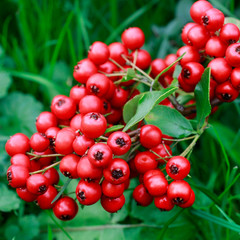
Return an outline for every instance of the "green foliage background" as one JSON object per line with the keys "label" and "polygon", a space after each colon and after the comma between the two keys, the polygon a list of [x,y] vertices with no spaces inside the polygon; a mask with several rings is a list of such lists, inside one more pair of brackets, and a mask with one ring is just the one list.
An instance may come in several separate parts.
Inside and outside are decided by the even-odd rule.
{"label": "green foliage background", "polygon": [[[4,145],[7,139],[16,132],[22,132],[30,136],[35,130],[35,118],[41,111],[49,109],[51,98],[57,94],[68,94],[70,87],[77,83],[72,79],[72,70],[77,61],[86,57],[88,48],[96,40],[104,41],[108,44],[114,41],[119,41],[121,32],[129,26],[139,26],[145,32],[146,38],[145,48],[151,53],[153,58],[162,57],[169,53],[174,53],[181,44],[180,32],[184,24],[190,20],[189,10],[193,0],[157,0],[153,1],[145,0],[128,1],[124,0],[111,0],[107,1],[89,0],[0,0],[0,212],[0,239],[22,239],[26,240],[37,239],[116,239],[185,239],[240,239],[240,207],[240,187],[239,180],[240,174],[238,168],[240,164],[240,98],[233,103],[222,105],[217,112],[210,119],[211,126],[200,139],[191,156],[192,169],[190,182],[196,193],[196,202],[192,208],[184,210],[176,209],[170,212],[161,212],[152,205],[146,208],[139,207],[131,198],[131,191],[126,191],[125,195],[127,204],[122,210],[115,214],[109,214],[103,211],[99,204],[81,209],[75,219],[69,222],[61,222],[52,217],[51,212],[39,210],[37,206],[25,203],[18,198],[13,189],[8,188],[6,180],[6,171],[9,166],[9,158],[4,150]],[[211,2],[228,16],[240,18],[240,2],[235,0],[212,0]],[[69,187],[69,192],[74,189],[76,182],[72,181]],[[132,180],[131,188],[136,185],[138,181]],[[180,145],[178,150],[188,145]],[[66,231],[62,231],[62,226]]]}

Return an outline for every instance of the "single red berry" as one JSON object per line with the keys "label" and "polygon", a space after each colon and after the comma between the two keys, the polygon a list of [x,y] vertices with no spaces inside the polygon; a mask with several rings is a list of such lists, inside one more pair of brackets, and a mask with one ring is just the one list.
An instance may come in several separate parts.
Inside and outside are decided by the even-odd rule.
{"label": "single red berry", "polygon": [[206,44],[205,49],[205,53],[210,56],[213,57],[224,57],[226,52],[227,46],[219,37],[215,36],[213,37],[211,37]]}
{"label": "single red berry", "polygon": [[136,61],[136,66],[140,68],[141,69],[145,70],[146,69],[150,66],[151,62],[151,56],[148,51],[147,51],[143,49],[138,49],[140,50],[133,51],[131,54],[133,63],[134,62]]}
{"label": "single red berry", "polygon": [[91,205],[95,203],[101,198],[102,192],[101,188],[99,184],[95,182],[80,180],[76,188],[76,195],[79,202],[83,205]]}
{"label": "single red berry", "polygon": [[140,28],[136,27],[132,27],[127,29],[122,33],[121,38],[121,39],[123,43],[128,49],[133,50],[141,48],[144,44],[145,40],[145,36],[143,32]]}
{"label": "single red berry", "polygon": [[222,41],[226,44],[232,44],[239,41],[240,36],[240,32],[239,27],[232,23],[226,23],[221,29],[219,36]]}
{"label": "single red berry", "polygon": [[73,146],[72,144],[74,152],[81,156],[85,154],[85,153],[90,147],[94,145],[94,143],[95,143],[93,139],[89,138],[88,138],[84,135],[78,135],[80,136],[76,136],[75,140],[73,142]]}
{"label": "single red berry", "polygon": [[148,124],[148,125],[143,126],[140,131],[140,142],[144,147],[148,148],[152,148],[156,146],[161,143],[162,133],[160,129],[157,126],[151,125]]}
{"label": "single red berry", "polygon": [[189,42],[187,43],[193,46],[198,49],[204,48],[207,42],[210,37],[210,36],[209,32],[204,28],[206,27],[197,24],[197,25],[192,27],[188,32],[187,37]]}
{"label": "single red berry", "polygon": [[74,68],[73,76],[75,80],[81,83],[85,84],[90,76],[96,73],[97,73],[97,68],[93,62],[88,59],[84,59],[77,63],[77,64]]}
{"label": "single red berry", "polygon": [[109,87],[110,81],[105,75],[100,73],[95,73],[97,74],[93,74],[87,81],[86,86],[87,91],[89,94],[93,94],[97,96],[101,97],[105,96],[108,91]]}
{"label": "single red berry", "polygon": [[[111,74],[115,72],[118,72],[119,70],[117,66],[112,62],[111,61],[107,61],[107,62],[99,66],[99,70],[102,72],[106,73],[107,74]],[[113,76],[109,77],[110,80],[114,81],[118,80],[118,76]]]}
{"label": "single red berry", "polygon": [[153,200],[153,197],[149,194],[147,190],[144,186],[145,185],[141,184],[136,187],[135,188],[133,192],[133,198],[137,203],[137,204],[142,206],[146,206],[150,205]]}
{"label": "single red berry", "polygon": [[7,142],[5,146],[5,149],[8,154],[8,155],[12,156],[19,153],[25,154],[26,152],[30,150],[30,147],[29,138],[25,135],[21,133],[18,133],[14,135],[10,137],[10,138]]}
{"label": "single red berry", "polygon": [[100,179],[102,176],[102,169],[100,168],[96,168],[96,167],[92,165],[87,156],[85,156],[81,158],[78,163],[77,168],[78,177],[84,179]]}
{"label": "single red berry", "polygon": [[105,95],[105,99],[107,100],[111,100],[113,98],[116,86],[115,85],[112,81],[112,79],[109,83],[109,87],[108,91]]}
{"label": "single red berry", "polygon": [[189,30],[193,27],[198,25],[198,24],[191,22],[188,23],[183,27],[181,35],[182,40],[185,44],[189,44],[189,40],[187,35],[188,35]]}
{"label": "single red berry", "polygon": [[211,60],[208,65],[211,69],[211,75],[216,82],[220,83],[224,82],[229,78],[232,71],[232,68],[224,58],[218,58]]}
{"label": "single red berry", "polygon": [[110,113],[111,109],[111,105],[106,99],[102,99],[102,108],[100,113],[103,115]]}
{"label": "single red berry", "polygon": [[53,113],[49,112],[43,112],[37,117],[36,124],[37,131],[41,133],[45,133],[48,128],[53,127],[57,127],[57,119],[55,115]]}
{"label": "single red berry", "polygon": [[53,208],[56,203],[57,202],[51,203],[57,195],[58,193],[56,189],[52,186],[49,186],[46,192],[43,194],[37,197],[37,205],[42,209],[49,209]]}
{"label": "single red berry", "polygon": [[27,180],[29,177],[29,172],[28,168],[25,167],[20,165],[12,165],[8,168],[7,173],[7,179],[11,187],[16,188],[25,187]]}
{"label": "single red berry", "polygon": [[126,162],[125,160],[118,158],[114,158],[109,164],[103,171],[103,176],[104,174],[105,179],[113,184],[120,184],[127,180],[128,179],[130,175],[130,171],[129,166]]}
{"label": "single red berry", "polygon": [[154,78],[166,68],[167,68],[167,64],[166,63],[163,59],[158,58],[156,59],[155,59],[152,61],[150,67],[151,65],[151,74]]}
{"label": "single red berry", "polygon": [[232,69],[234,70],[232,71],[230,79],[232,86],[238,90],[240,90],[240,68],[234,68],[236,69]]}
{"label": "single red berry", "polygon": [[27,202],[32,202],[36,200],[38,196],[39,195],[33,194],[32,193],[28,191],[26,187],[21,187],[23,188],[16,188],[17,195],[23,200]]}
{"label": "single red berry", "polygon": [[[165,57],[164,62],[165,62],[167,66],[169,66],[174,62],[177,60],[177,55],[175,54],[169,54]],[[175,64],[168,70],[166,74],[170,76],[172,76],[173,73],[177,64],[177,63]]]}
{"label": "single red berry", "polygon": [[183,79],[181,73],[178,78],[179,88],[181,88],[183,91],[188,92],[193,92],[195,89],[196,85],[191,85],[186,83]]}
{"label": "single red berry", "polygon": [[178,180],[171,182],[168,187],[167,191],[167,195],[170,200],[171,201],[175,204],[177,205],[185,203],[189,200],[191,193],[191,188],[189,184],[186,181],[182,180]]}
{"label": "single red berry", "polygon": [[99,41],[95,41],[90,47],[88,53],[88,57],[94,64],[99,65],[104,64],[108,59],[110,55],[110,53],[108,47],[105,43]]}
{"label": "single red berry", "polygon": [[85,86],[83,85],[75,85],[77,86],[73,86],[70,91],[70,98],[74,100],[75,104],[78,105],[80,101],[83,97],[87,95],[87,91]]}
{"label": "single red berry", "polygon": [[111,148],[107,145],[103,143],[98,143],[94,145],[89,149],[89,150],[87,155],[90,162],[96,167],[104,168],[105,167],[112,161],[112,158],[113,154]]}
{"label": "single red berry", "polygon": [[109,47],[110,54],[110,58],[117,62],[119,64],[123,66],[123,64],[124,66],[126,61],[122,58],[122,54],[123,55],[126,57],[128,54],[127,48],[122,44],[118,42],[113,42],[115,43],[111,43],[108,47]]}
{"label": "single red berry", "polygon": [[35,175],[31,175],[27,180],[26,187],[27,185],[27,190],[32,193],[35,194],[39,195],[43,194],[47,191],[49,184],[48,180],[44,175],[40,174],[33,174]]}
{"label": "single red berry", "polygon": [[166,167],[166,171],[169,176],[170,177],[175,180],[181,180],[185,178],[189,174],[191,166],[190,167],[190,162],[185,158],[181,156],[174,156],[167,162]]}
{"label": "single red berry", "polygon": [[144,151],[146,152],[141,152],[136,155],[134,159],[134,163],[138,172],[140,173],[144,173],[148,171],[156,168],[158,164],[158,161],[156,161],[156,156],[152,153],[148,151]]}
{"label": "single red berry", "polygon": [[232,44],[227,48],[226,53],[226,60],[230,66],[231,65],[233,67],[240,67],[240,43],[236,43]]}
{"label": "single red berry", "polygon": [[65,155],[70,154],[74,151],[73,150],[72,144],[76,136],[74,132],[71,128],[62,128],[57,134],[55,142],[55,151],[60,154],[64,154]]}
{"label": "single red berry", "polygon": [[195,200],[195,194],[193,190],[191,190],[191,194],[189,200],[185,203],[179,204],[178,206],[182,208],[186,208],[190,207],[194,204]]}
{"label": "single red berry", "polygon": [[58,171],[54,168],[53,167],[49,169],[44,172],[43,175],[47,178],[49,185],[57,185],[59,181],[59,176]]}
{"label": "single red berry", "polygon": [[179,57],[185,53],[186,53],[182,59],[180,61],[181,66],[184,66],[186,63],[191,62],[200,62],[200,55],[197,49],[192,46],[184,46],[180,48],[179,48],[177,52],[177,57]]}
{"label": "single red berry", "polygon": [[125,189],[125,182],[120,184],[113,184],[110,182],[104,179],[102,183],[102,191],[104,195],[108,197],[115,198],[120,197],[123,193]]}
{"label": "single red berry", "polygon": [[45,151],[49,146],[50,144],[50,142],[46,135],[43,133],[34,133],[31,138],[30,141],[30,145],[33,150],[39,152]]}
{"label": "single red berry", "polygon": [[104,116],[99,113],[91,112],[92,113],[87,113],[87,114],[83,116],[81,126],[83,134],[87,137],[92,138],[97,138],[104,134],[105,131],[107,127],[107,122]]}
{"label": "single red berry", "polygon": [[219,10],[215,8],[209,8],[202,16],[202,24],[208,31],[213,32],[217,31],[223,26],[224,22],[224,14]]}
{"label": "single red berry", "polygon": [[[143,174],[141,181],[142,183],[147,182],[147,179],[151,177],[157,175],[161,175],[159,176],[165,177],[164,173],[158,168],[151,170],[149,170]],[[140,181],[140,178],[139,179]]]}
{"label": "single red berry", "polygon": [[209,9],[213,8],[213,6],[207,1],[197,1],[193,4],[192,5],[190,9],[190,13],[191,17],[192,18],[194,22],[199,23],[203,22],[202,21],[202,17],[205,12]]}
{"label": "single red berry", "polygon": [[77,167],[78,163],[80,159],[81,158],[74,154],[69,154],[65,156],[61,159],[61,160],[59,168],[62,174],[67,177],[73,179],[78,178]]}
{"label": "single red berry", "polygon": [[74,200],[74,199],[71,198],[67,196],[60,198],[56,203],[53,209],[53,211],[56,217],[61,220],[63,221],[67,221],[73,219],[76,215],[78,211],[78,206]]}
{"label": "single red berry", "polygon": [[113,132],[109,137],[107,141],[107,144],[111,149],[113,153],[114,154],[119,156],[123,155],[128,152],[131,146],[131,139],[127,133],[120,131],[115,131],[117,132]]}
{"label": "single red berry", "polygon": [[81,123],[83,115],[84,114],[78,114],[76,115],[71,119],[70,124],[70,128],[74,130],[75,131],[81,131]]}
{"label": "single red berry", "polygon": [[205,69],[200,63],[194,62],[190,62],[186,64],[185,64],[182,69],[181,73],[182,81],[189,85],[196,85],[201,79],[201,77]]}
{"label": "single red berry", "polygon": [[60,128],[56,127],[51,127],[47,129],[45,133],[45,134],[50,141],[50,147],[54,145],[53,143],[56,138],[57,134],[60,130]]}
{"label": "single red berry", "polygon": [[169,211],[173,209],[174,208],[174,204],[170,200],[167,195],[168,194],[163,194],[165,195],[159,196],[154,198],[154,202],[155,206],[161,210],[162,211]]}
{"label": "single red berry", "polygon": [[76,111],[76,105],[73,99],[70,98],[66,96],[62,95],[58,95],[54,97],[51,104],[51,111],[55,114],[58,119],[65,120],[69,119],[75,115]]}
{"label": "single red berry", "polygon": [[239,91],[233,87],[229,80],[225,82],[221,84],[217,85],[215,92],[216,97],[220,100],[224,102],[231,102],[235,100],[238,96],[239,95]]}
{"label": "single red berry", "polygon": [[115,108],[111,108],[111,110],[109,114],[106,118],[108,123],[111,124],[117,124],[122,118],[122,109],[120,108],[121,109]]}
{"label": "single red berry", "polygon": [[19,154],[15,154],[11,159],[11,161],[10,159],[12,165],[20,165],[26,167],[28,169],[30,169],[31,166],[29,157],[27,155],[20,153]]}
{"label": "single red berry", "polygon": [[125,202],[125,199],[124,195],[119,196],[121,197],[115,198],[110,198],[103,195],[101,198],[101,204],[104,209],[108,212],[112,213],[116,212],[122,208]]}
{"label": "single red berry", "polygon": [[29,172],[34,172],[39,170],[43,167],[42,166],[41,164],[38,160],[34,159],[30,161],[30,165],[31,165]]}
{"label": "single red berry", "polygon": [[129,95],[128,91],[127,91],[120,87],[116,87],[112,98],[110,101],[112,107],[116,108],[120,108],[124,106],[128,99],[128,95]]}

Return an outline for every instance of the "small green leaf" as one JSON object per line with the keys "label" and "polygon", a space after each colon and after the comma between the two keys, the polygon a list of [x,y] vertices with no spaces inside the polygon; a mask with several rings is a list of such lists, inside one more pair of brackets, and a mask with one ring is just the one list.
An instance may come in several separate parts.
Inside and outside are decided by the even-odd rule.
{"label": "small green leaf", "polygon": [[1,71],[0,74],[0,98],[6,96],[8,89],[10,86],[12,82],[12,78],[11,77],[7,72]]}
{"label": "small green leaf", "polygon": [[124,82],[126,82],[132,79],[136,76],[136,72],[133,70],[135,69],[129,68],[127,70],[127,75],[123,77],[121,81]]}
{"label": "small green leaf", "polygon": [[6,185],[2,183],[0,185],[0,194],[1,192],[0,199],[0,210],[4,212],[10,212],[12,210],[18,209],[20,204],[20,200],[17,196],[17,194],[13,191],[8,189]]}
{"label": "small green leaf", "polygon": [[180,138],[188,136],[194,132],[191,123],[176,110],[163,105],[159,105],[154,107],[150,113],[145,117],[147,124],[152,124],[160,128],[163,133],[167,135],[169,135],[176,138]]}
{"label": "small green leaf", "polygon": [[[131,100],[124,106],[123,113],[123,117],[125,116],[126,117],[127,115],[127,119],[125,118],[123,120],[127,123],[123,130],[124,131],[126,131],[137,123],[139,122],[152,110],[154,106],[166,98],[179,88],[174,87],[170,87],[159,91],[154,91],[141,94],[135,97]],[[131,120],[126,121],[129,119]]]}
{"label": "small green leaf", "polygon": [[208,117],[211,112],[210,97],[210,92],[209,94],[210,88],[210,68],[206,68],[203,74],[202,75],[201,80],[197,85],[194,92],[195,93],[196,101],[197,114],[198,128],[200,129],[203,125],[206,117]]}
{"label": "small green leaf", "polygon": [[180,65],[176,65],[173,75],[174,76],[172,77],[177,79],[179,76],[182,70],[182,67]]}
{"label": "small green leaf", "polygon": [[125,126],[123,125],[115,125],[111,127],[106,129],[105,134],[111,132],[117,131],[123,128]]}
{"label": "small green leaf", "polygon": [[236,18],[230,17],[225,17],[224,22],[224,24],[231,23],[235,24],[239,29],[240,27],[240,20]]}

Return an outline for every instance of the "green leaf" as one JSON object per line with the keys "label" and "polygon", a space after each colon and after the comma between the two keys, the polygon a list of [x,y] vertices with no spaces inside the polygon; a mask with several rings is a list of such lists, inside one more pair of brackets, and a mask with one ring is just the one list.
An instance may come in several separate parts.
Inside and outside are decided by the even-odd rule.
{"label": "green leaf", "polygon": [[13,210],[18,209],[20,204],[20,200],[17,196],[17,194],[13,191],[8,189],[6,185],[2,183],[0,185],[0,210],[4,212],[9,212]]}
{"label": "green leaf", "polygon": [[240,225],[233,223],[231,223],[221,218],[215,216],[210,213],[199,210],[191,209],[191,213],[197,216],[206,220],[214,223],[225,228],[227,228],[237,232],[240,232]]}
{"label": "green leaf", "polygon": [[197,115],[198,127],[200,129],[204,123],[206,117],[208,117],[211,112],[210,97],[210,92],[209,94],[210,88],[210,68],[206,68],[203,74],[202,75],[201,80],[197,85],[194,92],[195,92],[196,102]]}
{"label": "green leaf", "polygon": [[12,82],[12,78],[11,77],[7,72],[1,71],[0,74],[0,98],[6,96],[8,89],[10,86]]}
{"label": "green leaf", "polygon": [[173,78],[178,78],[182,70],[182,67],[180,65],[176,65],[175,70],[174,68]]}
{"label": "green leaf", "polygon": [[21,132],[25,134],[29,135],[33,134],[36,130],[35,125],[35,118],[39,115],[43,108],[42,104],[36,100],[33,96],[17,92],[13,92],[6,97],[0,100],[0,119],[1,123],[0,128],[0,135],[4,135],[8,136],[17,132]]}
{"label": "green leaf", "polygon": [[123,130],[124,131],[126,131],[140,121],[151,111],[154,106],[166,98],[179,88],[174,87],[170,87],[159,91],[154,91],[145,93],[138,95],[131,100],[124,106],[123,113],[124,121],[127,123]]}
{"label": "green leaf", "polygon": [[127,75],[123,77],[121,81],[124,82],[126,82],[132,79],[136,76],[136,72],[133,70],[135,69],[129,68],[127,70]]}
{"label": "green leaf", "polygon": [[123,128],[125,126],[123,125],[115,125],[111,127],[106,129],[105,134],[111,132],[117,131]]}
{"label": "green leaf", "polygon": [[240,20],[236,18],[232,17],[225,17],[224,22],[224,24],[231,23],[235,24],[239,29],[240,27]]}
{"label": "green leaf", "polygon": [[176,138],[182,138],[188,136],[194,132],[191,123],[176,110],[168,107],[166,106],[159,105],[154,107],[152,111],[145,117],[147,124],[152,124],[160,128],[163,133],[167,135],[169,135]]}

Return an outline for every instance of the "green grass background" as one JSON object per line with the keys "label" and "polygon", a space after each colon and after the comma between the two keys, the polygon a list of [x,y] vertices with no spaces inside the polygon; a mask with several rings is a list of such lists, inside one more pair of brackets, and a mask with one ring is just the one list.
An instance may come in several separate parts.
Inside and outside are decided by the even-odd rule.
{"label": "green grass background", "polygon": [[[77,61],[86,57],[88,48],[96,40],[103,41],[108,44],[114,41],[119,41],[121,33],[124,29],[130,26],[137,26],[143,29],[146,36],[146,43],[144,47],[150,52],[153,58],[162,57],[169,53],[173,53],[182,45],[180,35],[181,29],[186,22],[190,21],[189,9],[193,1],[189,0],[157,0],[153,1],[145,0],[112,0],[106,1],[88,0],[0,0],[0,7],[0,239],[19,239],[23,240],[40,239],[133,239],[210,239],[227,239],[240,239],[240,207],[240,186],[239,181],[240,173],[238,168],[240,164],[240,101],[239,97],[234,103],[223,104],[210,120],[211,127],[204,133],[194,150],[190,160],[192,165],[190,182],[196,193],[196,202],[192,208],[184,210],[176,209],[170,212],[161,212],[152,205],[146,208],[139,207],[131,198],[131,191],[125,191],[127,205],[115,215],[104,212],[99,204],[81,209],[75,219],[69,222],[61,222],[52,217],[52,212],[39,210],[37,206],[25,203],[19,199],[13,190],[7,187],[6,176],[6,171],[9,166],[9,158],[4,151],[4,145],[7,139],[16,132],[22,132],[30,136],[35,130],[35,118],[41,111],[49,109],[51,98],[57,94],[68,94],[70,87],[77,83],[72,79],[72,70]],[[228,16],[240,18],[240,2],[235,0],[211,0],[212,4],[222,10]],[[73,190],[77,182],[72,181],[69,187],[69,191]],[[131,184],[131,188],[138,184],[134,179]],[[188,146],[183,144],[178,149]]]}

